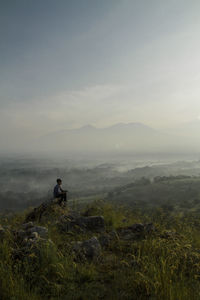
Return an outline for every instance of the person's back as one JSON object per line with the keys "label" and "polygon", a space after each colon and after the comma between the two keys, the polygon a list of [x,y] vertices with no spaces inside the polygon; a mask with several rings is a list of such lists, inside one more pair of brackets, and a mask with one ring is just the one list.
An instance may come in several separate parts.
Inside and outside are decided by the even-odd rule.
{"label": "person's back", "polygon": [[54,188],[53,193],[54,198],[60,197],[59,196],[61,193],[60,187],[58,183]]}

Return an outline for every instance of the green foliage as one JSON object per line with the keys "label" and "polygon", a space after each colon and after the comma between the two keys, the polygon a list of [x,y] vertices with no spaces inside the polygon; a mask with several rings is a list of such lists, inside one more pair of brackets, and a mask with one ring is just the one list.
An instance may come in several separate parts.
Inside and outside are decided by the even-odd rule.
{"label": "green foliage", "polygon": [[[139,222],[154,222],[157,231],[139,240],[133,240],[127,241],[119,239],[113,240],[108,248],[102,250],[102,254],[97,260],[89,262],[76,261],[71,249],[71,241],[85,239],[95,235],[91,233],[68,235],[60,232],[53,221],[61,213],[57,210],[49,212],[52,216],[47,220],[43,221],[43,225],[47,226],[49,230],[49,236],[54,243],[48,241],[39,245],[37,249],[22,259],[13,259],[12,253],[16,246],[12,236],[8,231],[0,246],[0,299],[38,300],[43,299],[86,299],[141,299],[186,300],[200,299],[200,214],[196,211],[178,212],[162,207],[143,212],[132,210],[103,201],[96,201],[85,207],[82,213],[89,215],[104,215],[107,231]],[[16,229],[24,219],[24,214],[19,214],[7,219],[6,224]]]}

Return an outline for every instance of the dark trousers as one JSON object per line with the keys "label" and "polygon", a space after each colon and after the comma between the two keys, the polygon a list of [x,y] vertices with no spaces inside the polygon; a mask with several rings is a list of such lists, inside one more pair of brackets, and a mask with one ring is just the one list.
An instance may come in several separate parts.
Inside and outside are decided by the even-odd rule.
{"label": "dark trousers", "polygon": [[66,193],[62,193],[64,194],[60,194],[60,195],[56,197],[59,198],[58,204],[60,204],[61,206],[62,202],[65,202],[66,204],[67,200],[67,194]]}

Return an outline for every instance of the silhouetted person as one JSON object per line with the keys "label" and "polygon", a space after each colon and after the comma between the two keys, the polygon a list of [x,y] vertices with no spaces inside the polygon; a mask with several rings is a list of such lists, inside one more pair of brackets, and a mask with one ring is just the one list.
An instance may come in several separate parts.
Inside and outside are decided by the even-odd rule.
{"label": "silhouetted person", "polygon": [[67,200],[67,190],[63,190],[61,186],[62,185],[62,181],[59,177],[57,180],[57,184],[54,188],[53,194],[54,196],[54,198],[58,198],[59,199],[58,203],[60,204],[58,205],[62,205],[62,203],[66,204]]}

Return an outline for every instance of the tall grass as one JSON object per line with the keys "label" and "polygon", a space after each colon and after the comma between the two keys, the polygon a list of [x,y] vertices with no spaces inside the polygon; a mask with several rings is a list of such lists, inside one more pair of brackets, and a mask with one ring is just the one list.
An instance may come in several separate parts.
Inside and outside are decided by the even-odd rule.
{"label": "tall grass", "polygon": [[[129,241],[125,241],[118,239],[114,240],[107,249],[102,249],[102,254],[97,260],[89,262],[83,262],[75,260],[71,250],[71,241],[88,238],[95,234],[89,233],[83,236],[79,234],[67,235],[60,232],[53,221],[59,212],[55,212],[54,217],[50,216],[45,225],[49,228],[49,236],[53,242],[47,242],[40,245],[36,251],[32,251],[22,259],[13,259],[12,255],[15,245],[12,235],[8,232],[0,244],[0,299],[26,300],[55,299],[128,299],[194,300],[200,299],[200,236],[199,231],[200,223],[197,214],[176,215],[167,213],[162,209],[152,211],[143,215],[138,212],[131,211],[121,207],[115,207],[102,201],[98,201],[84,208],[91,214],[99,214],[104,216],[107,230],[108,231],[134,223],[153,221],[156,226],[156,231],[142,239]],[[7,221],[7,225],[18,228],[25,215],[16,215]]]}

